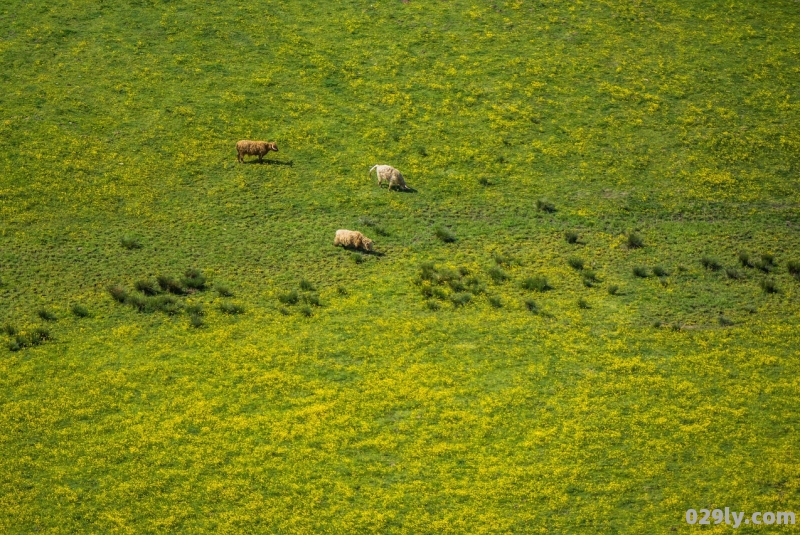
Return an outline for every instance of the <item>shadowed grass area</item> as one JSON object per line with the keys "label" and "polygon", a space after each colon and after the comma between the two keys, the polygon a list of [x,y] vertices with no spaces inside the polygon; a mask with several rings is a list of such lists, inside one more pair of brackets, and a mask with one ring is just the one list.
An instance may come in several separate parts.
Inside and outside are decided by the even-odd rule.
{"label": "shadowed grass area", "polygon": [[[722,504],[748,511],[798,511],[795,415],[798,410],[798,301],[800,128],[798,2],[512,2],[274,3],[155,1],[24,4],[11,0],[0,9],[0,304],[0,470],[0,530],[4,533],[272,532],[487,533],[663,533],[682,525],[685,511]],[[238,139],[276,141],[280,149],[260,165],[236,163]],[[367,173],[378,162],[397,166],[415,193],[386,192]],[[375,241],[377,254],[350,253],[331,244],[339,228],[359,229]]]}

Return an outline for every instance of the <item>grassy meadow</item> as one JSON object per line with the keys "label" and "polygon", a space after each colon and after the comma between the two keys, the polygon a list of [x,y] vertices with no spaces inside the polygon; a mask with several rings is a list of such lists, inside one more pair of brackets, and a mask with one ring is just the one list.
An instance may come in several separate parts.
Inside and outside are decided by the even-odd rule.
{"label": "grassy meadow", "polygon": [[[729,532],[731,526],[687,526],[683,515],[688,508],[800,512],[800,44],[797,0],[727,1],[652,0],[445,2],[238,2],[63,0],[38,4],[7,0],[0,11],[0,533],[605,533]],[[237,164],[234,146],[239,138],[276,141],[280,150],[259,163]],[[332,246],[339,228],[359,230],[375,241],[376,254],[360,254]],[[413,192],[389,192],[366,173],[379,162],[399,168]],[[763,533],[768,527],[741,526],[740,533]]]}

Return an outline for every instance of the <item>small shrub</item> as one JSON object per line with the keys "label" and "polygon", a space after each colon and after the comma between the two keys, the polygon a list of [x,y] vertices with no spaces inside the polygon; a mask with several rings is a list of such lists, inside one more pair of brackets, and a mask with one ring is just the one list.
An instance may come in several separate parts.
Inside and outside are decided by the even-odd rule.
{"label": "small shrub", "polygon": [[348,289],[344,286],[341,285],[337,287],[336,290],[338,294],[344,296],[348,295]]}
{"label": "small shrub", "polygon": [[355,264],[361,264],[366,261],[366,257],[362,254],[357,252],[351,252],[350,257],[351,255],[351,258]]}
{"label": "small shrub", "polygon": [[284,307],[279,307],[278,310],[282,315],[286,316],[290,315],[290,310]]}
{"label": "small shrub", "polygon": [[537,210],[542,212],[549,213],[555,213],[556,209],[554,204],[544,199],[538,199],[536,202],[536,206]]}
{"label": "small shrub", "polygon": [[741,279],[742,277],[741,273],[735,269],[733,268],[726,268],[725,271],[726,275],[729,279],[736,280]]}
{"label": "small shrub", "polygon": [[471,293],[476,294],[480,294],[486,292],[486,286],[476,277],[471,277],[465,280],[466,287],[468,288]]}
{"label": "small shrub", "polygon": [[466,287],[462,281],[458,279],[448,280],[448,284],[453,292],[462,292],[466,290]]}
{"label": "small shrub", "polygon": [[578,257],[570,257],[567,261],[568,265],[574,269],[578,270],[579,271],[583,269],[585,264],[584,265],[584,260]]}
{"label": "small shrub", "polygon": [[677,271],[681,273],[684,273],[688,271],[688,268],[685,266],[681,264],[680,263],[677,267]]}
{"label": "small shrub", "polygon": [[588,280],[588,281],[593,283],[602,282],[598,276],[593,270],[588,270],[587,268],[582,274],[584,280]]}
{"label": "small shrub", "polygon": [[198,270],[193,268],[186,271],[182,280],[184,286],[191,289],[196,290],[200,290],[204,289],[207,281],[205,276]]}
{"label": "small shrub", "polygon": [[773,294],[778,292],[778,288],[776,283],[774,279],[763,279],[760,284],[763,291],[768,294]]}
{"label": "small shrub", "polygon": [[637,266],[633,268],[633,273],[636,277],[643,278],[647,278],[649,275],[646,267],[641,266]]}
{"label": "small shrub", "polygon": [[148,280],[141,280],[135,282],[134,286],[136,290],[141,292],[146,295],[151,296],[158,295],[159,291],[155,284]]}
{"label": "small shrub", "polygon": [[743,251],[738,254],[738,258],[741,265],[746,268],[753,267],[753,264],[750,258],[748,253],[744,251]]}
{"label": "small shrub", "polygon": [[24,348],[24,340],[20,340],[18,336],[8,342],[8,349],[13,352],[19,351]]}
{"label": "small shrub", "polygon": [[439,226],[434,230],[435,236],[445,243],[451,243],[455,242],[457,238],[453,232],[443,226]]}
{"label": "small shrub", "polygon": [[29,338],[31,345],[38,345],[46,341],[51,340],[51,336],[49,330],[45,328],[41,327],[37,327],[29,334]]}
{"label": "small shrub", "polygon": [[432,297],[437,298],[435,299],[443,300],[447,298],[447,294],[446,293],[443,289],[436,287],[432,289]]}
{"label": "small shrub", "polygon": [[122,303],[126,302],[127,298],[127,293],[121,286],[117,285],[113,285],[108,288],[108,290],[113,299],[118,302]]}
{"label": "small shrub", "polygon": [[126,249],[133,250],[142,248],[141,242],[135,237],[130,235],[126,235],[121,238],[121,246]]}
{"label": "small shrub", "polygon": [[157,277],[157,282],[160,288],[164,291],[170,293],[179,295],[184,293],[184,289],[181,283],[180,283],[171,277],[162,275]]}
{"label": "small shrub", "polygon": [[492,266],[488,271],[490,278],[496,283],[501,283],[509,278],[508,274],[504,271],[498,266]]}
{"label": "small shrub", "polygon": [[179,313],[181,309],[181,305],[177,302],[175,298],[169,295],[161,295],[150,298],[146,306],[151,310],[162,312],[170,315],[174,315]]}
{"label": "small shrub", "polygon": [[280,302],[285,305],[293,305],[297,303],[299,299],[298,294],[294,289],[292,291],[284,293],[280,293],[277,297]]}
{"label": "small shrub", "polygon": [[627,244],[628,248],[632,249],[643,248],[644,244],[643,238],[637,233],[633,232],[628,235],[627,240]]}
{"label": "small shrub", "polygon": [[662,266],[658,265],[654,267],[653,267],[652,271],[655,276],[660,277],[665,277],[669,275],[669,273]]}
{"label": "small shrub", "polygon": [[661,327],[662,325],[662,321],[660,320],[655,320],[652,325],[653,327],[657,329]]}
{"label": "small shrub", "polygon": [[593,280],[589,278],[584,277],[582,280],[583,285],[588,288],[593,288],[595,284]]}
{"label": "small shrub", "polygon": [[487,186],[491,185],[491,183],[487,177],[481,177],[478,179],[478,183],[483,186]]}
{"label": "small shrub", "polygon": [[245,310],[243,306],[237,304],[225,302],[219,305],[220,310],[224,313],[230,315],[238,315],[244,313]]}
{"label": "small shrub", "polygon": [[515,263],[516,261],[512,256],[501,253],[493,253],[493,259],[496,264],[504,266],[509,266]]}
{"label": "small shrub", "polygon": [[589,309],[590,307],[587,301],[583,298],[579,298],[577,303],[579,308],[582,309]]}
{"label": "small shrub", "polygon": [[320,307],[321,303],[318,294],[313,293],[303,295],[303,302],[309,305]]}
{"label": "small shrub", "polygon": [[420,271],[421,269],[420,278],[421,280],[436,281],[438,277],[437,271],[434,264],[430,262],[425,262],[420,265]]}
{"label": "small shrub", "polygon": [[756,314],[757,312],[757,308],[754,306],[746,306],[745,305],[744,310],[750,314]]}
{"label": "small shrub", "polygon": [[703,256],[700,261],[702,266],[707,269],[715,272],[721,270],[722,266],[720,262],[716,259],[712,257],[707,256]]}
{"label": "small shrub", "polygon": [[777,266],[774,255],[770,253],[765,253],[761,254],[761,260],[763,264],[773,267]]}
{"label": "small shrub", "polygon": [[472,294],[465,292],[459,292],[461,293],[456,293],[451,296],[451,300],[454,306],[459,307],[467,305],[472,299]]}
{"label": "small shrub", "polygon": [[573,231],[567,231],[565,234],[565,240],[570,244],[575,244],[578,242],[579,236],[577,232]]}
{"label": "small shrub", "polygon": [[89,316],[89,310],[85,306],[76,303],[72,305],[71,310],[74,316],[80,318],[84,318]]}
{"label": "small shrub", "polygon": [[129,305],[139,312],[148,312],[152,309],[148,306],[149,304],[147,298],[137,294],[128,294],[124,302]]}
{"label": "small shrub", "polygon": [[684,326],[682,322],[678,321],[676,321],[670,325],[671,330],[675,332],[678,332],[682,330]]}
{"label": "small shrub", "polygon": [[502,302],[499,296],[489,296],[488,299],[489,304],[494,308],[501,308],[502,306]]}
{"label": "small shrub", "polygon": [[200,315],[196,314],[190,314],[189,319],[190,317],[190,325],[195,328],[199,328],[204,327],[205,323],[203,319]]}
{"label": "small shrub", "polygon": [[448,283],[454,280],[458,280],[461,276],[459,272],[453,269],[447,268],[440,268],[437,274],[439,283]]}
{"label": "small shrub", "polygon": [[232,297],[233,293],[227,285],[217,284],[215,284],[215,289],[220,296],[223,297]]}
{"label": "small shrub", "polygon": [[432,297],[434,288],[426,281],[421,285],[421,286],[420,290],[423,296],[426,297]]}
{"label": "small shrub", "polygon": [[425,303],[426,308],[430,309],[428,310],[434,311],[438,310],[442,307],[441,306],[437,301],[431,300],[427,300]]}
{"label": "small shrub", "polygon": [[460,266],[459,268],[458,266],[458,271],[459,275],[463,277],[469,275],[470,273],[470,269],[465,266]]}
{"label": "small shrub", "polygon": [[788,273],[796,277],[800,277],[800,261],[795,260],[787,261],[787,269]]}
{"label": "small shrub", "polygon": [[770,273],[773,268],[774,267],[770,264],[760,260],[754,263],[754,267],[765,273]]}
{"label": "small shrub", "polygon": [[619,292],[619,286],[615,284],[609,285],[608,292],[611,295],[617,295]]}
{"label": "small shrub", "polygon": [[303,305],[303,306],[299,308],[299,313],[306,317],[311,317],[313,313],[312,309],[307,305]]}
{"label": "small shrub", "polygon": [[522,288],[528,290],[533,290],[537,291],[542,292],[552,289],[547,280],[545,276],[535,276],[524,279],[521,284]]}
{"label": "small shrub", "polygon": [[662,287],[666,288],[669,284],[669,279],[666,277],[659,277],[659,281],[662,286]]}
{"label": "small shrub", "polygon": [[301,279],[300,283],[299,284],[301,290],[306,291],[314,291],[315,289],[314,285],[309,281],[305,279]]}
{"label": "small shrub", "polygon": [[205,312],[204,307],[200,304],[193,304],[186,307],[186,312],[191,316],[204,316]]}
{"label": "small shrub", "polygon": [[11,337],[15,336],[18,332],[18,331],[15,326],[14,326],[10,324],[5,324],[3,328],[3,332],[7,335]]}
{"label": "small shrub", "polygon": [[728,318],[723,315],[720,315],[718,319],[720,326],[725,327],[734,325],[734,322]]}
{"label": "small shrub", "polygon": [[527,310],[535,314],[539,314],[539,308],[536,302],[532,299],[527,299],[524,301],[524,305]]}
{"label": "small shrub", "polygon": [[36,314],[42,320],[51,322],[57,320],[57,316],[51,311],[44,308],[37,310]]}

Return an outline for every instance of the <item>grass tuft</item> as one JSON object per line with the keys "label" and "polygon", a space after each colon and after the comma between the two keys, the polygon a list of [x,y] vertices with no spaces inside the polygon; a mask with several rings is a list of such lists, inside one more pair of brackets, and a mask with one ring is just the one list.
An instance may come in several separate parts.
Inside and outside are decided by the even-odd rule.
{"label": "grass tuft", "polygon": [[574,244],[578,243],[579,237],[578,233],[574,231],[567,231],[565,234],[565,240],[570,244]]}
{"label": "grass tuft", "polygon": [[701,265],[705,268],[711,271],[715,272],[721,270],[723,266],[717,259],[709,256],[703,256],[700,261]]}
{"label": "grass tuft", "polygon": [[278,294],[277,298],[282,304],[287,305],[294,305],[299,301],[299,297],[297,291],[293,290],[292,291]]}
{"label": "grass tuft", "polygon": [[222,302],[219,306],[220,311],[226,314],[231,315],[237,315],[242,314],[246,311],[242,305],[226,302]]}
{"label": "grass tuft", "polygon": [[427,300],[425,303],[426,308],[427,308],[432,311],[436,311],[440,309],[441,307],[440,303],[434,300]]}
{"label": "grass tuft", "polygon": [[80,304],[72,304],[71,311],[73,315],[79,318],[84,318],[90,315],[88,308]]}
{"label": "grass tuft", "polygon": [[734,322],[728,318],[723,315],[719,315],[718,322],[720,326],[725,327],[726,327],[734,325]]}
{"label": "grass tuft", "polygon": [[748,253],[744,251],[742,251],[738,254],[738,258],[741,265],[746,268],[754,267],[753,263],[752,262]]}
{"label": "grass tuft", "polygon": [[52,322],[57,320],[57,316],[51,311],[45,308],[40,308],[36,313],[39,318],[45,321]]}
{"label": "grass tuft", "polygon": [[224,297],[232,297],[233,293],[227,285],[219,284],[215,284],[215,289],[219,296]]}
{"label": "grass tuft", "polygon": [[140,240],[135,237],[130,235],[127,235],[122,237],[120,242],[122,247],[128,250],[134,250],[142,248],[142,244]]}
{"label": "grass tuft", "polygon": [[497,296],[489,296],[487,299],[490,305],[494,308],[502,308],[503,304],[501,298]]}
{"label": "grass tuft", "polygon": [[627,240],[627,244],[628,248],[632,249],[636,249],[644,247],[644,241],[642,237],[637,233],[633,232],[628,235]]}
{"label": "grass tuft", "polygon": [[726,268],[725,273],[728,278],[733,280],[737,280],[742,278],[742,274],[740,272],[733,268]]}
{"label": "grass tuft", "polygon": [[493,266],[488,270],[488,274],[492,280],[496,283],[500,283],[505,281],[509,279],[509,275],[502,269],[498,266]]}
{"label": "grass tuft", "polygon": [[195,314],[190,314],[189,319],[190,317],[190,325],[195,328],[199,328],[204,327],[205,323],[201,315]]}
{"label": "grass tuft", "polygon": [[643,278],[647,278],[649,275],[647,268],[643,266],[635,266],[633,269],[633,273],[636,277]]}
{"label": "grass tuft", "polygon": [[462,307],[468,304],[472,299],[472,294],[468,292],[459,292],[452,295],[450,299],[455,307]]}
{"label": "grass tuft", "polygon": [[205,312],[203,305],[198,303],[199,304],[194,304],[186,306],[186,311],[189,315],[204,316]]}
{"label": "grass tuft", "polygon": [[775,280],[770,278],[765,278],[760,282],[760,286],[765,293],[769,294],[773,294],[778,293],[779,289]]}
{"label": "grass tuft", "polygon": [[364,263],[366,260],[366,256],[358,252],[351,252],[350,256],[354,263],[356,264],[360,264]]}
{"label": "grass tuft", "polygon": [[454,233],[445,227],[439,225],[434,231],[436,237],[445,243],[454,243],[457,239]]}
{"label": "grass tuft", "polygon": [[579,298],[577,302],[579,308],[582,309],[589,309],[590,307],[588,303],[585,299],[586,298]]}
{"label": "grass tuft", "polygon": [[184,293],[184,288],[182,284],[177,281],[173,278],[168,276],[161,275],[157,277],[157,282],[159,286],[163,291],[174,294],[179,295]]}
{"label": "grass tuft", "polygon": [[128,295],[126,291],[119,285],[113,285],[108,288],[108,290],[113,299],[120,303],[126,303]]}
{"label": "grass tuft", "polygon": [[141,292],[146,295],[151,296],[157,295],[159,293],[159,290],[153,282],[148,280],[141,280],[135,282],[134,287],[136,290]]}
{"label": "grass tuft", "polygon": [[792,260],[787,262],[787,270],[789,274],[800,280],[800,261]]}
{"label": "grass tuft", "polygon": [[653,267],[652,271],[655,276],[660,277],[664,277],[669,276],[669,274],[666,270],[666,269],[659,265],[658,265],[654,267]]}
{"label": "grass tuft", "polygon": [[608,291],[609,295],[618,295],[619,291],[619,286],[615,284],[613,284],[608,286]]}
{"label": "grass tuft", "polygon": [[524,303],[525,308],[529,311],[535,314],[539,314],[540,310],[536,302],[532,299],[525,299],[523,303]]}
{"label": "grass tuft", "polygon": [[568,257],[567,261],[568,265],[574,269],[579,271],[583,269],[585,265],[584,260],[578,257]]}
{"label": "grass tuft", "polygon": [[536,202],[536,206],[537,210],[542,212],[549,213],[553,213],[557,211],[554,204],[544,199],[538,199]]}
{"label": "grass tuft", "polygon": [[192,268],[191,269],[187,269],[182,280],[183,285],[187,288],[195,290],[201,290],[205,288],[207,280],[200,270]]}
{"label": "grass tuft", "polygon": [[306,291],[314,291],[315,289],[314,285],[309,281],[305,279],[301,279],[300,283],[299,284],[301,290]]}
{"label": "grass tuft", "polygon": [[548,282],[546,277],[542,276],[532,276],[534,277],[529,277],[523,280],[521,284],[522,288],[528,290],[532,290],[540,292],[545,292],[552,289]]}
{"label": "grass tuft", "polygon": [[18,331],[14,325],[6,323],[3,327],[2,332],[3,332],[8,336],[12,337],[16,335]]}
{"label": "grass tuft", "polygon": [[312,309],[307,305],[303,305],[298,309],[301,315],[305,316],[306,317],[310,317],[314,314],[313,313]]}

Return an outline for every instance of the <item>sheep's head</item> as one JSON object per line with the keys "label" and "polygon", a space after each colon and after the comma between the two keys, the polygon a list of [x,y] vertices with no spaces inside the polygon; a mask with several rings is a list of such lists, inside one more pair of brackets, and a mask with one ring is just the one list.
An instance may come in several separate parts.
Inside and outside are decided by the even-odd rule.
{"label": "sheep's head", "polygon": [[270,149],[276,152],[278,152],[277,142],[271,142],[269,145]]}
{"label": "sheep's head", "polygon": [[372,240],[368,238],[364,238],[363,241],[363,246],[365,250],[369,251],[373,251],[373,242]]}

